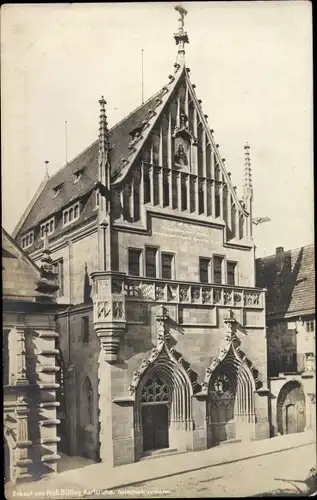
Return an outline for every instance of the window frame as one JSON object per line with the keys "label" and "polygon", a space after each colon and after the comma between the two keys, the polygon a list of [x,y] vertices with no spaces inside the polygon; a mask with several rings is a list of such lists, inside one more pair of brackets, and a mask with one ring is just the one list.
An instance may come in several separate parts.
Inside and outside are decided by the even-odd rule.
{"label": "window frame", "polygon": [[90,339],[89,316],[86,315],[81,317],[81,322],[82,340],[83,344],[85,345],[90,342],[89,341]]}
{"label": "window frame", "polygon": [[65,296],[64,283],[64,261],[63,257],[57,259],[52,262],[52,267],[54,274],[55,272],[54,266],[58,266],[58,270],[56,280],[56,282],[59,286],[61,282],[61,286],[56,291],[56,298],[60,298]]}
{"label": "window frame", "polygon": [[[81,213],[81,206],[80,201],[77,201],[77,202],[64,209],[62,215],[62,219],[63,227],[65,227],[72,224],[77,221],[80,217]],[[76,217],[74,216],[75,208],[75,207],[78,208],[78,216]],[[68,218],[67,222],[64,221],[65,217],[65,214],[67,214],[67,218]],[[72,218],[70,221],[70,211],[72,211]]]}
{"label": "window frame", "polygon": [[[176,273],[176,269],[175,258],[176,260],[175,252],[163,251],[165,250],[161,251],[160,252],[159,261],[160,265],[159,274],[160,278],[166,280],[175,280]],[[164,278],[163,275],[163,265],[162,258],[163,260],[163,255],[167,255],[172,257],[171,264],[171,278]]]}
{"label": "window frame", "polygon": [[[153,245],[145,245],[144,252],[144,277],[150,278],[152,279],[156,279],[160,277],[160,247]],[[147,250],[150,249],[156,250],[155,266],[156,268],[156,275],[155,277],[149,276],[147,274]]]}
{"label": "window frame", "polygon": [[[229,286],[238,286],[238,262],[234,260],[228,260],[227,258],[226,263],[226,284]],[[234,264],[234,282],[233,284],[229,284],[228,281],[228,264]]]}
{"label": "window frame", "polygon": [[[40,238],[43,239],[44,239],[45,235],[45,229],[48,228],[47,230],[47,234],[50,235],[52,235],[55,231],[55,217],[51,217],[51,218],[47,220],[43,223],[40,226]],[[52,221],[53,223],[53,229],[51,232],[50,227]]]}
{"label": "window frame", "polygon": [[[127,250],[126,269],[127,274],[130,276],[136,277],[140,277],[145,276],[144,273],[144,249],[140,247],[128,247]],[[139,259],[139,274],[137,275],[130,274],[129,261],[130,263],[129,258],[130,251],[138,251],[140,252]]]}
{"label": "window frame", "polygon": [[[224,270],[225,272],[225,255],[217,254],[213,254],[212,259],[213,259],[212,272],[212,284],[220,286],[226,284],[224,283],[225,279],[225,275],[226,277]],[[221,283],[216,283],[215,280],[215,258],[217,258],[221,259]]]}
{"label": "window frame", "polygon": [[305,329],[307,333],[310,333],[315,332],[315,321],[313,320],[307,320],[309,321],[305,321]]}
{"label": "window frame", "polygon": [[[32,246],[33,245],[35,240],[34,235],[34,230],[33,230],[31,231],[30,231],[21,237],[21,246],[22,250],[24,250]],[[24,243],[27,239],[28,240],[28,244],[24,244]],[[30,242],[31,237],[32,235],[32,242]]]}
{"label": "window frame", "polygon": [[[202,283],[206,284],[210,284],[212,283],[213,271],[213,257],[211,257],[199,256],[198,263],[198,268],[199,282]],[[205,260],[208,261],[208,271],[207,269],[208,277],[208,281],[206,282],[202,281],[201,278],[201,273],[200,262],[201,260]]]}

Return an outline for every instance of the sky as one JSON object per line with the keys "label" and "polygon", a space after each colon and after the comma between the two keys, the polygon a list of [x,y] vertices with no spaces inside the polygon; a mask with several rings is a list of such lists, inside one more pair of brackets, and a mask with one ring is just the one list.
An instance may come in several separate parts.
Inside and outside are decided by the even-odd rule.
{"label": "sky", "polygon": [[[148,98],[168,82],[168,75],[172,73],[177,51],[173,35],[178,29],[178,13],[174,10],[175,2],[132,3],[3,5],[1,11],[1,108],[2,144],[2,225],[11,233],[45,175],[44,161],[48,160],[51,175],[98,138],[99,96],[106,96],[109,128],[141,104],[141,52],[143,48],[143,67],[144,99]],[[190,76],[214,134],[238,192],[242,194],[244,167],[244,143],[249,142],[254,188],[253,217],[268,216],[272,221],[253,227],[257,257],[273,254],[276,247],[296,248],[313,242],[313,201],[312,21],[311,2],[299,0],[290,2],[182,2],[188,13],[184,21],[190,42],[186,47],[186,64],[191,70]],[[67,142],[65,130],[67,120]]]}

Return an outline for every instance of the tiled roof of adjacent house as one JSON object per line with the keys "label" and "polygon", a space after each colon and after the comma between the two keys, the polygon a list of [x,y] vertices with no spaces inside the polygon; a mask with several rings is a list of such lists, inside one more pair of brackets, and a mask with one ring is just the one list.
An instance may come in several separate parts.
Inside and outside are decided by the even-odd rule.
{"label": "tiled roof of adjacent house", "polygon": [[[98,140],[92,144],[49,179],[47,181],[20,227],[14,231],[14,237],[18,234],[23,234],[40,223],[72,202],[92,190],[97,180]],[[149,118],[149,111],[155,108],[156,99],[161,95],[162,89],[141,106],[136,109],[124,119],[114,126],[109,132],[109,141],[112,148],[110,153],[111,171],[113,177],[116,177],[122,168],[122,158],[129,156],[129,143],[131,139],[129,133],[140,125]],[[76,183],[75,181],[75,172],[84,169],[80,178]],[[61,189],[57,196],[54,197],[54,188],[61,185]]]}
{"label": "tiled roof of adjacent house", "polygon": [[309,245],[270,256],[256,260],[256,276],[257,286],[267,288],[267,313],[271,315],[281,315],[294,313],[298,313],[315,310],[315,268],[314,245]]}
{"label": "tiled roof of adjacent house", "polygon": [[24,253],[3,228],[2,231],[2,267],[3,297],[5,299],[31,300],[43,295],[36,291],[36,286],[40,278],[40,271],[37,267]]}

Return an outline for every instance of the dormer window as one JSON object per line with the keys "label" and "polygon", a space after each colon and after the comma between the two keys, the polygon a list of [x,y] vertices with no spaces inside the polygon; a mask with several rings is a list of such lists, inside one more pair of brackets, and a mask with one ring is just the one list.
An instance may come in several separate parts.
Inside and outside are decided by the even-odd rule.
{"label": "dormer window", "polygon": [[58,185],[53,188],[53,194],[54,192],[53,196],[54,198],[60,193],[63,183],[62,183]]}
{"label": "dormer window", "polygon": [[41,238],[44,238],[45,232],[46,230],[47,232],[47,234],[50,235],[55,231],[55,218],[53,217],[46,222],[42,224],[41,223],[40,232]]}
{"label": "dormer window", "polygon": [[63,211],[63,225],[65,226],[69,224],[70,224],[78,219],[80,215],[80,204],[78,201],[77,203],[69,207]]}
{"label": "dormer window", "polygon": [[74,172],[74,183],[79,182],[77,181],[81,178],[84,171],[84,168],[82,168]]}
{"label": "dormer window", "polygon": [[21,245],[22,249],[25,249],[31,246],[34,242],[34,231],[32,231],[28,233],[21,238]]}

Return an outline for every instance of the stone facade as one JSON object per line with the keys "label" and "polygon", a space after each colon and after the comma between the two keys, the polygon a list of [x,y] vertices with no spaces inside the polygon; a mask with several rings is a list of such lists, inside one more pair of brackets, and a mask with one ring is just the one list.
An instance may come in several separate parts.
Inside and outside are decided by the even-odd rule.
{"label": "stone facade", "polygon": [[[254,244],[252,234],[252,187],[249,146],[245,146],[245,177],[243,201],[239,198],[201,106],[184,60],[184,44],[189,41],[183,25],[183,10],[179,30],[175,35],[178,51],[173,74],[159,92],[109,131],[104,98],[100,100],[99,139],[43,185],[14,232],[15,237],[28,245],[29,255],[38,263],[43,257],[41,226],[51,224],[50,244],[51,256],[59,274],[58,302],[69,306],[58,314],[56,329],[59,333],[63,362],[65,410],[62,440],[69,454],[78,454],[113,465],[133,462],[155,450],[166,449],[182,451],[201,450],[224,441],[265,438],[269,436],[269,399],[267,369],[265,289],[255,287]],[[32,233],[31,243],[25,238]]]}
{"label": "stone facade", "polygon": [[4,413],[5,477],[7,481],[22,481],[56,472],[58,458],[57,447],[58,440],[56,427],[59,422],[56,415],[56,410],[59,404],[56,400],[56,391],[58,387],[56,380],[56,373],[59,369],[56,360],[57,350],[56,346],[57,334],[55,328],[56,303],[50,292],[56,289],[55,285],[32,263],[3,229],[2,234],[3,270],[3,357]]}

